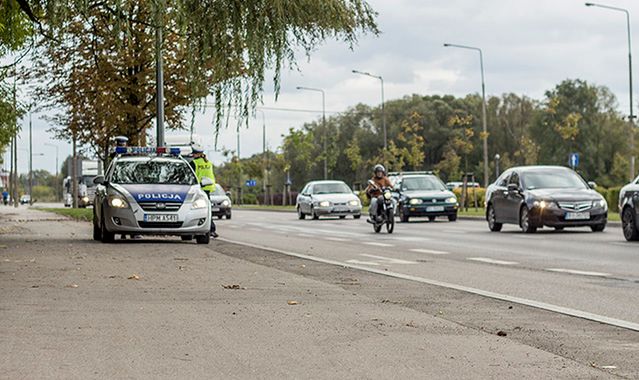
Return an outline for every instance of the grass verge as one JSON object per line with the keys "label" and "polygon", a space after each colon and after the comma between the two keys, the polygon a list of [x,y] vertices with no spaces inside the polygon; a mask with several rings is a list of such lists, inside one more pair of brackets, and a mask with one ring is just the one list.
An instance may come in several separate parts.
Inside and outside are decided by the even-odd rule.
{"label": "grass verge", "polygon": [[92,221],[92,214],[93,210],[90,208],[76,208],[78,209],[70,208],[43,208],[38,210],[55,213],[61,215],[69,217],[76,220],[83,221]]}

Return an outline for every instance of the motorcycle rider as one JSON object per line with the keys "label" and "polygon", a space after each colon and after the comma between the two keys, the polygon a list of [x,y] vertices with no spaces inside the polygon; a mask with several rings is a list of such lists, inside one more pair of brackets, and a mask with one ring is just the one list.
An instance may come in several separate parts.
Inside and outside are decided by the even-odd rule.
{"label": "motorcycle rider", "polygon": [[391,188],[392,184],[386,175],[386,171],[383,165],[377,163],[373,170],[374,174],[371,179],[374,183],[374,185],[370,183],[366,189],[366,194],[371,200],[369,211],[370,217],[369,222],[379,222],[381,218],[380,209],[383,202],[382,188]]}
{"label": "motorcycle rider", "polygon": [[[208,195],[215,190],[215,184],[216,182],[212,164],[207,158],[202,147],[193,145],[192,148],[192,154],[193,160],[190,164],[194,171],[199,182],[201,182],[202,178],[207,177],[213,181],[213,185],[202,187],[202,190]],[[211,215],[211,235],[213,238],[217,238],[216,227]]]}

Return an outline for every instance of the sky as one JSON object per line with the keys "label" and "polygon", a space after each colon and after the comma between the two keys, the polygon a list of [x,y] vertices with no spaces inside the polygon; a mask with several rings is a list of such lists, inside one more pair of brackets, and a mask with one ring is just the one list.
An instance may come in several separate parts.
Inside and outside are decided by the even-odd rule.
{"label": "sky", "polygon": [[[299,54],[297,70],[283,72],[281,90],[276,101],[271,82],[266,82],[262,109],[246,128],[240,129],[240,151],[243,158],[262,151],[262,122],[266,125],[267,142],[271,149],[278,147],[289,128],[296,128],[321,117],[321,97],[319,93],[296,90],[297,86],[320,88],[326,92],[326,112],[340,112],[358,103],[377,105],[381,102],[380,81],[369,77],[352,74],[353,68],[383,76],[386,101],[413,94],[430,95],[450,94],[458,96],[479,92],[481,87],[478,53],[473,51],[443,47],[444,42],[482,47],[484,58],[486,91],[489,96],[512,92],[541,100],[545,92],[564,79],[577,78],[609,87],[617,97],[620,112],[628,115],[628,48],[625,15],[620,12],[585,6],[583,1],[569,0],[370,0],[369,4],[378,12],[379,36],[361,35],[357,44],[351,51],[344,43],[328,41],[316,49],[309,58]],[[71,152],[70,143],[53,140],[47,129],[52,127],[37,113],[33,116],[33,168],[55,172],[55,148],[46,144],[58,146],[60,163]],[[220,132],[216,153],[214,145],[213,109],[196,115],[195,130],[216,165],[223,161],[221,148],[236,149],[237,139],[235,124]],[[24,118],[18,156],[20,172],[27,172],[28,146],[28,119]],[[607,0],[603,4],[626,8],[639,18],[639,2],[631,0]],[[639,42],[639,25],[630,31],[632,40]],[[272,108],[309,110],[313,112],[280,111]],[[639,50],[633,49],[639,61]],[[634,71],[635,78],[639,78],[639,72]]]}

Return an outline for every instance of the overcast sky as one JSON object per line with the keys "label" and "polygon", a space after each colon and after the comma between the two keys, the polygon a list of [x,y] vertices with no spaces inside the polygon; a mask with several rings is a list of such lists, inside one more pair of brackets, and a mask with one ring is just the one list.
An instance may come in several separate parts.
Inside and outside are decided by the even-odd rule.
{"label": "overcast sky", "polygon": [[[437,1],[415,0],[371,0],[370,4],[379,14],[378,21],[381,33],[378,37],[362,36],[352,52],[342,43],[329,42],[317,49],[308,60],[300,56],[299,71],[283,72],[281,92],[277,103],[270,83],[264,94],[264,107],[318,110],[317,113],[265,110],[264,115],[267,128],[268,143],[271,148],[279,146],[282,134],[292,127],[296,128],[319,117],[321,108],[321,94],[296,90],[296,86],[318,87],[326,90],[326,110],[341,111],[360,102],[375,105],[380,103],[380,82],[372,78],[351,74],[352,68],[384,76],[386,100],[412,95],[451,94],[460,96],[481,91],[478,54],[471,51],[442,47],[444,42],[477,46],[483,48],[487,94],[494,95],[512,92],[541,99],[544,92],[566,78],[578,78],[609,87],[617,97],[620,109],[626,115],[628,111],[628,63],[625,14],[618,12],[584,6],[583,0],[457,0]],[[34,114],[34,169],[45,169],[55,173],[55,148],[43,144],[52,142],[60,148],[60,160],[70,153],[69,143],[53,141],[46,130],[51,126]],[[262,120],[252,120],[249,129],[241,129],[241,156],[245,157],[262,150]],[[196,117],[196,131],[208,149],[213,149],[213,110]],[[26,119],[20,141],[19,166],[22,172],[27,171],[28,141]],[[236,132],[234,127],[221,131],[218,147],[236,148]],[[630,0],[614,0],[604,4],[627,8],[639,23],[639,2]],[[633,41],[639,42],[639,24],[632,31]],[[211,151],[211,156],[216,163],[222,162],[222,155]],[[639,60],[639,50],[634,50]]]}

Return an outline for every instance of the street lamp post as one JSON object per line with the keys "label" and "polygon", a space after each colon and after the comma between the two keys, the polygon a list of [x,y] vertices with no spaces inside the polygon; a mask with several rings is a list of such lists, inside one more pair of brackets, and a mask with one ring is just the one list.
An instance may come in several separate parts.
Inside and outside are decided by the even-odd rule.
{"label": "street lamp post", "polygon": [[323,89],[298,86],[297,89],[300,90],[319,92],[322,94],[322,125],[324,130],[323,143],[324,167],[324,180],[328,179],[327,155],[327,137],[328,137],[326,124],[325,113],[325,92]]}
{"label": "street lamp post", "polygon": [[482,115],[483,145],[484,176],[484,186],[488,188],[489,180],[488,155],[488,145],[487,140],[488,136],[487,129],[486,103],[485,90],[484,68],[483,61],[483,51],[479,48],[470,46],[446,43],[444,43],[444,47],[451,47],[472,50],[479,52],[480,63],[481,77],[482,101]]}
{"label": "street lamp post", "polygon": [[387,148],[387,135],[386,120],[385,111],[384,88],[384,81],[382,76],[374,75],[370,73],[357,70],[352,70],[352,73],[357,74],[363,75],[375,78],[380,80],[381,84],[381,97],[382,119],[382,124],[384,139],[384,150],[388,149]]}
{"label": "street lamp post", "polygon": [[630,18],[630,14],[627,9],[595,3],[588,2],[584,4],[589,7],[597,7],[614,11],[622,12],[626,14],[627,30],[628,54],[629,91],[629,105],[630,109],[629,120],[631,128],[630,142],[631,146],[630,175],[630,180],[634,179],[635,173],[635,151],[634,122],[635,116],[633,110],[633,87],[632,70],[631,37]]}
{"label": "street lamp post", "polygon": [[500,158],[501,158],[499,154],[496,154],[495,157],[495,168],[496,178],[498,178],[500,173],[499,164]]}
{"label": "street lamp post", "polygon": [[29,179],[28,177],[29,185],[29,193],[30,197],[29,204],[32,205],[33,193],[33,173],[32,160],[33,156],[32,133],[32,118],[31,105],[28,110],[29,116]]}
{"label": "street lamp post", "polygon": [[263,187],[264,201],[263,199],[264,204],[268,204],[268,193],[267,195],[268,189],[268,157],[267,152],[266,133],[265,114],[263,110],[259,109],[257,111],[261,113],[262,117],[262,130],[263,134],[262,138],[263,152]]}

